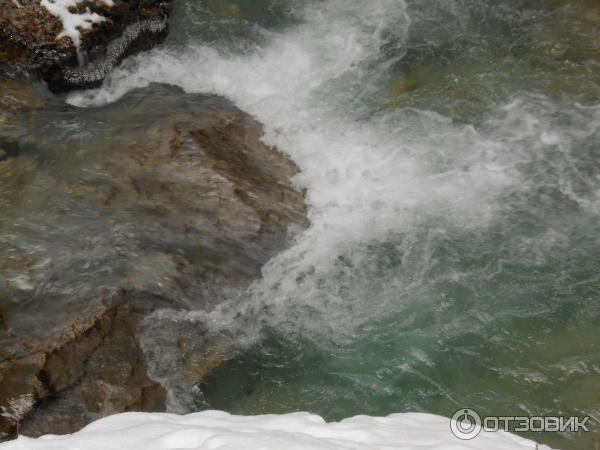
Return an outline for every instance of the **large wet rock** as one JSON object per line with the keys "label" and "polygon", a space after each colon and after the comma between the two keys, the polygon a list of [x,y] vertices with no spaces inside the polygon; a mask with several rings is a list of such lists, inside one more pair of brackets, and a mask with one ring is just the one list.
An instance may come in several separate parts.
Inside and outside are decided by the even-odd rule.
{"label": "large wet rock", "polygon": [[86,30],[81,30],[81,41],[79,49],[70,37],[65,36],[57,39],[63,30],[61,21],[40,4],[40,0],[5,0],[0,3],[0,76],[8,77],[34,75],[46,81],[54,92],[98,86],[113,67],[119,64],[126,56],[151,48],[165,39],[168,29],[167,17],[170,9],[170,0],[114,0],[112,6],[97,0],[81,0],[74,12],[83,12],[87,9],[105,19]]}
{"label": "large wet rock", "polygon": [[[262,125],[220,97],[186,94],[176,88],[156,85],[130,94],[113,105],[93,110],[80,110],[59,104],[28,102],[27,120],[19,120],[19,106],[14,112],[14,126],[5,128],[0,138],[11,141],[20,151],[0,162],[0,410],[0,432],[5,439],[18,431],[28,435],[71,432],[102,416],[127,410],[164,411],[168,393],[149,373],[148,352],[142,348],[141,333],[162,333],[160,321],[144,322],[147,317],[158,310],[204,312],[212,308],[259,277],[262,265],[285,245],[291,234],[303,226],[307,217],[302,195],[289,181],[298,169],[288,158],[261,142]],[[189,363],[190,383],[195,383],[220,362],[221,342],[209,349],[199,341],[182,335],[177,349]]]}

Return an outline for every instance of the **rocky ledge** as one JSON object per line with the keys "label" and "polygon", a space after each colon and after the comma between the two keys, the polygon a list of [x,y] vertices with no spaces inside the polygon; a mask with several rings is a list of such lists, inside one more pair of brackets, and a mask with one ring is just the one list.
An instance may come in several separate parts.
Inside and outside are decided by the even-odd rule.
{"label": "rocky ledge", "polygon": [[[103,416],[124,411],[164,411],[168,393],[156,372],[182,374],[190,387],[196,385],[223,358],[224,345],[205,345],[201,327],[188,323],[165,329],[159,320],[144,320],[159,310],[178,314],[207,312],[260,276],[261,266],[285,245],[292,232],[305,226],[306,211],[302,195],[289,180],[298,170],[287,157],[261,142],[262,126],[221,97],[185,94],[180,89],[157,84],[129,94],[113,105],[89,110],[66,107],[51,96],[38,96],[39,90],[11,82],[10,89],[0,89],[0,103],[6,112],[0,134],[0,146],[8,149],[0,162],[0,387],[0,440],[14,437],[18,432],[32,436],[50,433],[68,434]],[[175,346],[164,350],[181,356],[163,359],[156,348],[147,348],[153,336],[168,333]],[[177,358],[179,367],[155,367]]]}
{"label": "rocky ledge", "polygon": [[[79,0],[76,6],[67,10],[75,14],[87,14],[89,25],[77,28],[77,43],[71,36],[61,36],[66,30],[56,14],[52,14],[39,0],[3,0],[0,4],[0,76],[14,78],[34,75],[47,82],[50,89],[57,92],[93,87],[99,85],[111,69],[117,65],[127,56],[151,48],[165,39],[168,29],[167,19],[170,9],[170,0]],[[45,0],[51,9],[56,0]]]}

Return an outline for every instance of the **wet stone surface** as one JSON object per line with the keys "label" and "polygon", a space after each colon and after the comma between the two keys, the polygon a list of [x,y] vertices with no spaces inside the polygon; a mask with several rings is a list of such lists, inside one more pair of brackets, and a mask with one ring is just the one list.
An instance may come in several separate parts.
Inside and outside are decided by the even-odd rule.
{"label": "wet stone surface", "polygon": [[[179,311],[208,311],[225,299],[230,291],[243,289],[259,276],[264,263],[285,245],[290,236],[305,225],[306,213],[303,197],[290,181],[298,170],[289,159],[261,142],[262,126],[221,97],[186,94],[174,87],[155,85],[131,93],[111,106],[88,110],[74,109],[42,95],[36,102],[15,107],[0,130],[0,141],[6,154],[0,161],[0,382],[0,432],[5,439],[19,431],[27,435],[71,432],[102,416],[127,410],[164,411],[167,393],[163,387],[148,375],[148,362],[140,343],[140,326],[145,317],[161,308]],[[196,384],[220,359],[196,341],[191,351],[182,338],[181,352],[192,362],[186,376]]]}

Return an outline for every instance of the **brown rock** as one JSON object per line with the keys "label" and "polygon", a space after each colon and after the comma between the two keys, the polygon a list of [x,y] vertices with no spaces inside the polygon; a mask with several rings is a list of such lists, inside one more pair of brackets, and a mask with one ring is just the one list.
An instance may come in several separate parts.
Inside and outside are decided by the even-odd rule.
{"label": "brown rock", "polygon": [[[0,192],[14,193],[3,199],[0,231],[0,433],[13,436],[18,428],[26,435],[73,432],[98,417],[129,410],[164,411],[168,394],[160,383],[165,374],[149,373],[149,358],[161,358],[159,349],[144,348],[143,337],[154,332],[177,343],[173,357],[181,363],[186,386],[192,386],[219,364],[228,350],[227,342],[208,342],[199,326],[162,327],[159,319],[145,320],[158,309],[180,313],[211,310],[233,290],[245,288],[260,275],[261,267],[287,243],[290,225],[300,229],[307,217],[302,195],[289,180],[298,171],[289,159],[261,142],[262,126],[221,97],[185,94],[176,88],[153,85],[100,110],[39,110],[35,117],[44,122],[46,113],[62,126],[40,130],[34,120],[18,143],[21,153],[0,163]],[[91,134],[65,138],[64,129],[89,129]],[[99,125],[98,116],[111,119]],[[37,148],[28,139],[42,143]]]}
{"label": "brown rock", "polygon": [[83,11],[87,8],[106,18],[104,22],[95,25],[89,30],[81,30],[81,45],[78,50],[69,37],[57,38],[62,30],[62,24],[41,5],[39,0],[20,0],[19,6],[12,1],[3,1],[0,5],[0,75],[13,77],[32,74],[46,81],[51,90],[56,92],[91,87],[99,85],[111,69],[117,65],[128,55],[149,49],[164,40],[168,31],[167,17],[170,10],[170,0],[114,0],[114,6],[109,7],[98,1],[86,0],[79,4],[78,8]]}

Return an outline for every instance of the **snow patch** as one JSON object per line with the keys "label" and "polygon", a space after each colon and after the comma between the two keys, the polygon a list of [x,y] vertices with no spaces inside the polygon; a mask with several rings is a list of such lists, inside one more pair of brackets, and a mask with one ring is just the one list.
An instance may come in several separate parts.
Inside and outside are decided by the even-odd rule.
{"label": "snow patch", "polygon": [[359,416],[339,422],[327,423],[319,416],[306,413],[297,413],[285,415],[243,416],[233,416],[225,412],[206,411],[184,416],[168,414],[126,413],[105,418],[91,424],[73,435],[59,436],[50,435],[35,439],[23,437],[0,445],[1,450],[164,450],[178,449],[247,450],[381,450],[385,449],[420,450],[466,450],[475,449],[498,450],[515,450],[526,449],[550,450],[548,446],[537,445],[533,442],[509,433],[482,433],[472,441],[462,441],[452,435],[450,429],[450,419],[432,415],[415,413],[397,414],[386,417]]}
{"label": "snow patch", "polygon": [[4,406],[0,406],[0,417],[2,417],[13,421],[18,422],[27,414],[30,412],[35,402],[34,395],[29,394],[16,398],[10,399],[8,402],[8,407]]}
{"label": "snow patch", "polygon": [[[79,30],[87,30],[91,29],[93,25],[104,22],[106,19],[98,14],[92,12],[88,7],[84,13],[74,13],[69,10],[85,0],[41,0],[40,4],[44,7],[54,16],[61,20],[63,27],[63,31],[57,36],[57,40],[63,37],[69,37],[77,48],[80,48],[81,35]],[[113,0],[101,0],[99,1],[109,7],[115,6]]]}

